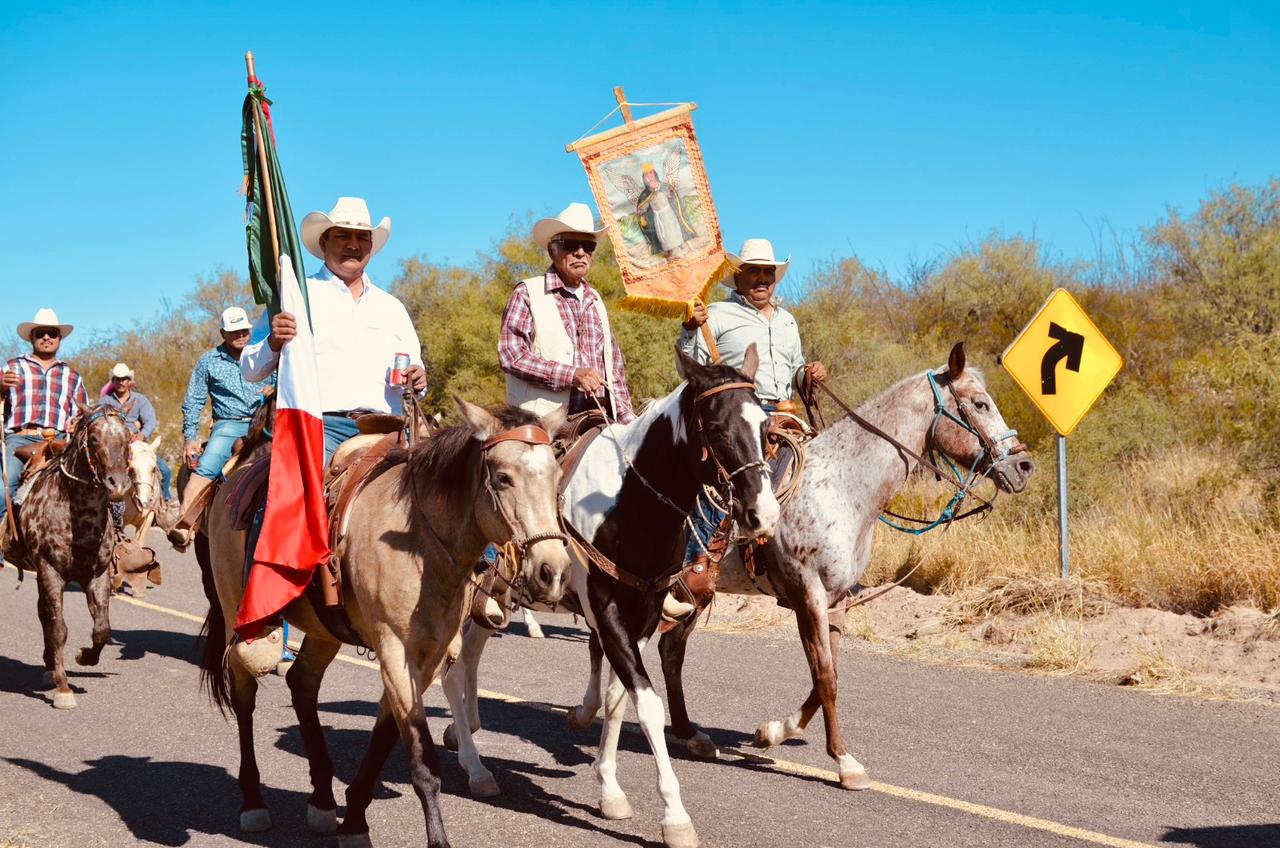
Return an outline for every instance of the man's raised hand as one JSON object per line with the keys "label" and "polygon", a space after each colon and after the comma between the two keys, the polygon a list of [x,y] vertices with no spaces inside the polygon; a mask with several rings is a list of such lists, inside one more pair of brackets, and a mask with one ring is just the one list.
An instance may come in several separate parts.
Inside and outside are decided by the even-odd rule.
{"label": "man's raised hand", "polygon": [[297,325],[294,315],[283,311],[276,314],[271,320],[271,333],[268,339],[268,345],[274,352],[279,352],[285,343],[293,339],[297,333]]}

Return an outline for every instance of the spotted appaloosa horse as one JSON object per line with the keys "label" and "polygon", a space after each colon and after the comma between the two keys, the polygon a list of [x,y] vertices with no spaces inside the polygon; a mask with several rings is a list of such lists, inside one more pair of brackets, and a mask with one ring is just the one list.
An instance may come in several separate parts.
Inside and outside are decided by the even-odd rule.
{"label": "spotted appaloosa horse", "polygon": [[[808,443],[805,476],[793,499],[787,504],[774,539],[755,553],[758,576],[748,575],[738,549],[731,550],[722,561],[718,590],[735,594],[763,594],[781,599],[794,610],[813,685],[810,695],[791,717],[764,723],[755,733],[756,746],[767,747],[801,736],[820,705],[824,712],[828,754],[835,760],[843,789],[863,789],[871,785],[865,769],[846,749],[836,707],[838,630],[833,638],[827,624],[827,610],[847,597],[867,570],[877,520],[917,463],[907,454],[846,416]],[[1023,492],[1036,465],[1003,419],[979,372],[967,367],[962,343],[952,348],[946,368],[909,377],[858,407],[858,414],[919,455],[931,450],[979,476],[987,476],[1005,493]],[[688,743],[694,755],[716,756],[715,746],[688,720],[682,678],[685,645],[697,621],[695,616],[662,636],[659,644],[672,719],[672,734]]]}
{"label": "spotted appaloosa horse", "polygon": [[[624,581],[608,573],[594,557],[590,566],[577,555],[570,588],[609,664],[604,667],[605,719],[594,769],[599,783],[601,815],[609,819],[631,817],[631,806],[616,777],[616,754],[628,694],[655,759],[664,811],[662,830],[665,843],[673,848],[696,846],[696,831],[682,803],[678,782],[666,749],[664,707],[645,670],[640,652],[657,625],[666,588],[665,578],[678,572],[682,561],[681,530],[703,484],[715,485],[732,504],[732,517],[747,537],[769,536],[778,520],[779,506],[770,488],[763,456],[767,417],[755,393],[754,376],[759,359],[752,345],[741,372],[725,366],[702,366],[681,355],[688,382],[653,404],[629,425],[612,425],[589,445],[566,483],[563,512],[569,523],[628,578]],[[471,733],[479,728],[476,669],[489,631],[470,626],[460,658],[446,676],[445,687],[454,719],[453,734],[474,795],[496,795],[498,787],[478,756]]]}
{"label": "spotted appaloosa horse", "polygon": [[91,646],[77,651],[76,663],[87,666],[96,665],[110,634],[108,606],[111,588],[110,567],[117,535],[108,502],[122,500],[129,492],[128,448],[131,433],[123,418],[112,407],[84,407],[74,423],[75,434],[61,454],[35,474],[18,514],[23,563],[38,573],[38,612],[43,631],[46,682],[54,686],[53,707],[72,710],[77,702],[68,683],[62,656],[68,633],[63,614],[63,594],[68,581],[81,585],[93,622]]}

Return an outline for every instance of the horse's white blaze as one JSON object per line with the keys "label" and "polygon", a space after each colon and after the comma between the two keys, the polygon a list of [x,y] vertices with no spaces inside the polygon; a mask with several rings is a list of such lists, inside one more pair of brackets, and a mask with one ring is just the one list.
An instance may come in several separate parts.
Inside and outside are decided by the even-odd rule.
{"label": "horse's white blaze", "polygon": [[[781,508],[774,494],[767,469],[762,469],[761,473],[764,481],[755,503],[755,512],[759,525],[755,530],[762,535],[768,536],[773,534],[781,514]],[[743,400],[741,414],[751,433],[762,432],[762,427],[768,420],[768,415],[756,402]],[[759,445],[759,460],[764,460],[763,445]]]}

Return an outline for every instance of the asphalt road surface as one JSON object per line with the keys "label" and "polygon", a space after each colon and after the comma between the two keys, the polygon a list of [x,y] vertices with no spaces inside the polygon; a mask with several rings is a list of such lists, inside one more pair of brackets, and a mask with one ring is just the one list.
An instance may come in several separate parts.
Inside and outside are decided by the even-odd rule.
{"label": "asphalt road surface", "polygon": [[[762,753],[748,746],[756,725],[792,712],[809,687],[799,643],[780,635],[699,633],[690,646],[686,672],[693,716],[723,749],[718,762],[699,762],[674,752],[684,799],[704,846],[1074,846],[1107,845],[1280,846],[1280,712],[1269,706],[1159,697],[1096,684],[1017,673],[930,666],[869,653],[847,643],[842,652],[840,709],[847,739],[876,782],[871,790],[851,794],[836,787],[819,717],[805,738]],[[11,567],[0,573],[0,846],[331,846],[335,840],[310,834],[304,824],[308,774],[284,679],[269,676],[259,692],[256,725],[259,761],[275,828],[260,834],[239,833],[236,732],[198,691],[192,644],[206,610],[193,557],[176,555],[157,537],[167,581],[140,602],[116,598],[112,604],[113,639],[97,669],[74,668],[74,649],[88,642],[89,619],[80,594],[68,594],[69,664],[79,709],[55,712],[43,687],[35,581],[19,584]],[[587,660],[585,634],[570,618],[547,616],[545,640],[528,639],[519,623],[491,642],[481,674],[483,730],[476,740],[505,793],[495,800],[472,800],[454,755],[443,751],[444,817],[453,846],[660,846],[660,811],[651,756],[633,724],[622,736],[618,775],[635,809],[635,818],[617,823],[600,818],[591,765],[599,730],[571,731],[561,709],[580,698]],[[339,806],[365,748],[380,688],[376,671],[351,651],[328,672],[319,707],[337,770]],[[399,750],[389,762],[369,814],[372,840],[379,846],[425,845],[423,816]],[[430,725],[437,743],[446,722],[445,699],[437,687],[428,698]],[[659,678],[656,651],[649,649],[648,668]]]}

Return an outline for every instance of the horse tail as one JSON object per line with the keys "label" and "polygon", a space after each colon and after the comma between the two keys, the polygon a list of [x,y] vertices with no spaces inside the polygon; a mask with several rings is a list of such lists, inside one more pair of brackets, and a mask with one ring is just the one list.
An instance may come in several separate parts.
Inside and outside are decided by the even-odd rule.
{"label": "horse tail", "polygon": [[197,639],[200,669],[200,686],[207,691],[212,701],[224,716],[231,705],[231,696],[229,678],[224,663],[226,651],[225,632],[226,623],[213,576],[207,536],[202,532],[197,534],[194,543],[195,553],[201,570],[202,586],[209,605],[209,611]]}

